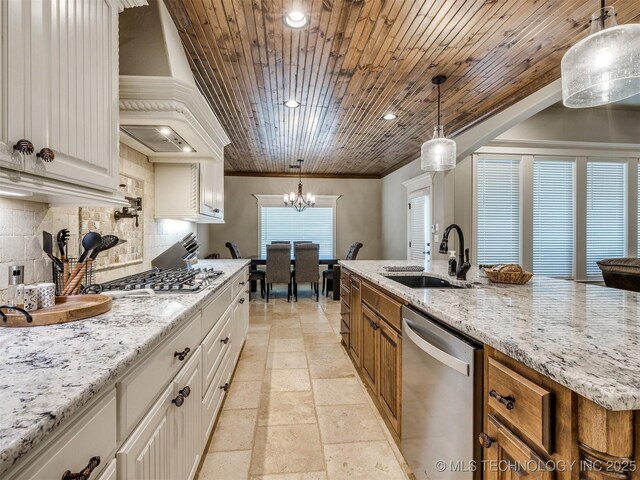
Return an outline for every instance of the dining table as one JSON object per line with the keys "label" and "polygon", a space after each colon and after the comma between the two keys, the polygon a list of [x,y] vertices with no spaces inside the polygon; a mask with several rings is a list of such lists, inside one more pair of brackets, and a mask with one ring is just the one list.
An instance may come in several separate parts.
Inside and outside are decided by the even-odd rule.
{"label": "dining table", "polygon": [[[332,293],[332,300],[340,300],[340,266],[338,263],[340,259],[327,257],[319,257],[319,265],[326,265],[334,270],[333,276]],[[259,256],[257,257],[250,257],[250,266],[253,267],[262,265],[266,265],[266,257]],[[251,281],[251,291],[256,292],[256,281]],[[291,264],[295,266],[295,257],[291,257]]]}

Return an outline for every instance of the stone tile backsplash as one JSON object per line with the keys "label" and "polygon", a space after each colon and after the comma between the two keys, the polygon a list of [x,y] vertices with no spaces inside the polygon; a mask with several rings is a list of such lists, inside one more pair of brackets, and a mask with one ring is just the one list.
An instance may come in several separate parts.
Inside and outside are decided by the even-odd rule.
{"label": "stone tile backsplash", "polygon": [[[51,207],[47,204],[16,199],[0,197],[0,298],[3,304],[6,299],[7,275],[8,266],[12,264],[21,264],[25,266],[25,282],[30,283],[52,281],[51,263],[42,249],[42,231],[49,231],[54,237],[54,254],[58,254],[55,236],[60,229],[66,228],[70,229],[69,256],[78,254],[80,233],[85,234],[85,229],[81,232],[79,208],[73,207]],[[103,269],[97,272],[96,281],[101,282],[132,274],[151,268],[151,259],[179,240],[189,232],[196,232],[196,224],[177,220],[154,220],[154,185],[153,164],[149,162],[146,156],[120,143],[120,168],[122,173],[144,181],[144,193],[143,198],[144,220],[136,234],[143,234],[142,253],[134,256],[142,260],[103,265]],[[114,233],[125,238],[126,231],[135,229],[135,219],[125,219],[120,222],[129,222],[123,232],[102,231],[101,233]],[[112,216],[115,208],[101,208],[91,210]]]}

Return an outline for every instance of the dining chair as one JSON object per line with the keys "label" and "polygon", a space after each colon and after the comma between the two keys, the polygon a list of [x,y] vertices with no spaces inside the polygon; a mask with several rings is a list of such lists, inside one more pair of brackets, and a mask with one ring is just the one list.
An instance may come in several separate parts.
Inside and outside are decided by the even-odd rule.
{"label": "dining chair", "polygon": [[266,301],[269,302],[270,294],[273,283],[286,283],[288,287],[287,300],[289,303],[292,290],[291,255],[291,248],[289,244],[272,244],[266,246]]}
{"label": "dining chair", "polygon": [[[259,269],[256,267],[249,266],[250,274],[250,282],[255,282],[259,281],[260,285],[261,297],[264,298],[265,294],[265,271]],[[226,242],[225,246],[229,249],[232,259],[242,259],[238,245],[234,242]]]}
{"label": "dining chair", "polygon": [[[334,272],[332,266],[330,268],[323,271],[323,283],[322,292],[325,293],[327,298],[329,295],[329,290],[333,291],[333,276]],[[344,260],[356,260],[359,250],[362,248],[363,244],[359,242],[355,242],[350,245],[349,250]]]}
{"label": "dining chair", "polygon": [[319,301],[319,244],[313,243],[299,243],[294,245],[294,252],[295,264],[293,272],[293,290],[296,302],[298,298],[298,284],[307,282],[311,283],[312,291],[316,296],[316,301]]}

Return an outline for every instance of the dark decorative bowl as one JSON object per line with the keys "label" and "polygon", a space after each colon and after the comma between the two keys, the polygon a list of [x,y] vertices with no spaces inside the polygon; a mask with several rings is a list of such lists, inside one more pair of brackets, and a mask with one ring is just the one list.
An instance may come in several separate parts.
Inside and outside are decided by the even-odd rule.
{"label": "dark decorative bowl", "polygon": [[636,292],[640,292],[640,258],[616,258],[614,259],[604,259],[597,262],[603,276],[606,286]]}

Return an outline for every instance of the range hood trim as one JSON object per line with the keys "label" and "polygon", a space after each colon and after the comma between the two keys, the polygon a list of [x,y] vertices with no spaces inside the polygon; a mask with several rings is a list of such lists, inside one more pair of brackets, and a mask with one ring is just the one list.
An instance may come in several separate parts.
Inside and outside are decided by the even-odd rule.
{"label": "range hood trim", "polygon": [[197,151],[193,152],[154,152],[122,131],[120,133],[121,141],[149,157],[150,161],[174,161],[183,159],[189,161],[223,160],[223,149],[231,141],[200,92],[194,87],[171,77],[129,76],[120,76],[120,124],[125,125],[141,125],[150,126],[163,124],[170,127],[190,144]]}

